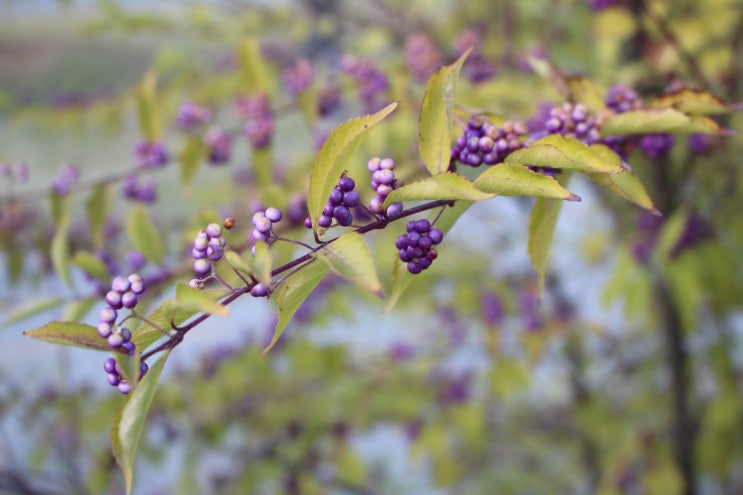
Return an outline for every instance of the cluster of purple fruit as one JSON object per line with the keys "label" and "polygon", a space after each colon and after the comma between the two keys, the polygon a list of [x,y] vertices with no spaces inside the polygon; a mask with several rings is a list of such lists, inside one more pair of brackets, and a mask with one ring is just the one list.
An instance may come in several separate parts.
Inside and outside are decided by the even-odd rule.
{"label": "cluster of purple fruit", "polygon": [[525,123],[506,121],[499,128],[482,116],[476,115],[470,118],[465,127],[463,134],[456,139],[455,144],[451,149],[450,164],[459,163],[476,168],[482,164],[494,165],[502,162],[508,154],[523,147],[522,138],[528,133]]}
{"label": "cluster of purple fruit", "polygon": [[599,139],[599,129],[595,117],[584,104],[566,102],[561,105],[552,107],[550,110],[542,130],[531,134],[530,138],[526,144],[550,134],[558,134],[575,138],[586,144],[595,144]]}
{"label": "cluster of purple fruit", "polygon": [[[128,276],[118,276],[113,279],[111,286],[111,290],[106,293],[105,298],[107,305],[100,313],[97,331],[100,337],[106,339],[108,344],[112,349],[131,356],[136,355],[136,345],[131,341],[132,335],[131,330],[124,326],[117,325],[118,310],[124,308],[133,309],[138,302],[138,296],[144,293],[145,287],[143,278],[135,273]],[[108,381],[112,386],[116,386],[121,393],[128,394],[131,389],[131,384],[124,379],[120,368],[114,358],[108,358],[104,364],[104,368],[108,374]],[[140,368],[140,379],[148,369],[146,363],[141,363]]]}
{"label": "cluster of purple fruit", "polygon": [[291,96],[296,96],[310,88],[315,79],[315,70],[311,62],[306,58],[300,58],[292,65],[285,68],[282,73],[282,81],[284,87]]}
{"label": "cluster of purple fruit", "polygon": [[441,53],[431,38],[427,34],[417,33],[409,36],[406,41],[405,50],[405,58],[408,66],[411,70],[416,81],[420,83],[425,83],[431,74],[441,66],[443,62],[443,58]]}
{"label": "cluster of purple fruit", "polygon": [[385,72],[378,68],[370,59],[364,58],[357,58],[351,55],[345,55],[341,61],[341,70],[352,77],[358,85],[358,95],[361,102],[366,113],[372,113],[382,107],[384,93],[390,88],[390,82]]}
{"label": "cluster of purple fruit", "polygon": [[204,107],[198,105],[191,101],[184,101],[179,107],[176,116],[176,124],[179,129],[186,132],[190,132],[202,126],[211,120],[212,115],[210,110]]}
{"label": "cluster of purple fruit", "polygon": [[65,195],[69,193],[73,184],[79,179],[80,173],[77,167],[66,162],[61,164],[60,164],[58,173],[52,184],[52,190],[57,194],[61,196]]}
{"label": "cluster of purple fruit", "polygon": [[209,129],[205,134],[203,140],[208,149],[208,159],[211,164],[223,164],[229,161],[232,143],[232,137],[229,133],[218,127],[214,126]]}
{"label": "cluster of purple fruit", "polygon": [[[199,279],[207,277],[212,272],[212,263],[221,259],[224,253],[224,249],[226,245],[226,240],[222,234],[223,230],[221,225],[217,223],[210,223],[206,228],[199,231],[194,241],[191,254],[195,261],[193,266],[194,272]],[[195,285],[193,279],[191,285]]]}
{"label": "cluster of purple fruit", "polygon": [[369,205],[370,211],[377,215],[383,215],[387,217],[392,217],[402,212],[403,206],[401,202],[391,203],[385,211],[384,205],[384,201],[391,192],[399,186],[394,173],[395,161],[390,158],[382,158],[374,157],[368,161],[367,168],[372,175],[371,187],[377,195],[371,199]]}
{"label": "cluster of purple fruit", "polygon": [[255,149],[261,149],[267,147],[270,143],[273,133],[273,118],[269,99],[267,93],[259,92],[247,97],[241,98],[238,102],[238,108],[239,112],[247,121],[243,127],[242,132]]}
{"label": "cluster of purple fruit", "polygon": [[[350,209],[357,206],[360,201],[360,196],[355,190],[355,182],[351,177],[343,176],[339,180],[337,185],[332,189],[327,202],[318,221],[318,225],[323,228],[329,228],[332,224],[334,219],[341,226],[345,227],[351,225],[353,221],[353,215]],[[305,227],[312,228],[311,220],[309,216],[305,220]]]}
{"label": "cluster of purple fruit", "polygon": [[128,199],[149,204],[156,202],[157,192],[156,183],[150,178],[144,180],[140,182],[136,174],[129,174],[124,180],[123,190],[124,196]]}
{"label": "cluster of purple fruit", "polygon": [[443,233],[438,228],[431,228],[430,222],[426,219],[409,221],[406,227],[407,233],[398,237],[395,244],[399,252],[400,261],[407,263],[407,269],[412,274],[417,274],[429,267],[438,255],[433,246],[439,244],[443,239]]}
{"label": "cluster of purple fruit", "polygon": [[138,167],[151,169],[156,168],[160,168],[166,165],[169,160],[169,155],[165,146],[163,143],[156,141],[141,141],[135,146],[134,153],[135,162]]}
{"label": "cluster of purple fruit", "polygon": [[262,210],[255,213],[252,219],[253,226],[252,237],[254,241],[268,241],[273,227],[273,223],[279,222],[284,217],[280,209],[275,207],[269,207],[264,210]]}

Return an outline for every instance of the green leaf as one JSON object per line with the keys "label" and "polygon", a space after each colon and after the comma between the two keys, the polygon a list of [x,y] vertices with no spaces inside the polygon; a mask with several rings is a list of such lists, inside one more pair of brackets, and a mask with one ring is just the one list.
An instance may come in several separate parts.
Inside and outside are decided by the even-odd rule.
{"label": "green leaf", "polygon": [[273,183],[273,152],[271,147],[268,146],[263,148],[252,148],[251,153],[251,166],[253,171],[256,184],[261,190],[270,187]]}
{"label": "green leaf", "polygon": [[421,109],[419,124],[418,144],[420,155],[431,175],[436,175],[447,170],[449,166],[451,149],[451,132],[450,127],[453,114],[453,105],[456,82],[463,64],[470,52],[471,47],[453,64],[442,67],[429,78]]}
{"label": "green leaf", "polygon": [[70,259],[69,263],[78,267],[93,277],[99,280],[105,281],[110,278],[107,267],[103,261],[88,251],[79,251]]}
{"label": "green leaf", "polygon": [[605,159],[606,152],[603,145],[596,145],[588,146],[574,138],[555,134],[551,134],[535,142],[528,147],[511,153],[506,157],[505,162],[544,167],[549,167],[561,169],[576,170],[582,172],[596,172],[612,174],[620,173],[624,170],[621,165]]}
{"label": "green leaf", "polygon": [[301,304],[312,292],[326,274],[328,270],[328,266],[324,263],[318,262],[314,259],[284,279],[278,290],[274,294],[277,303],[278,315],[278,322],[272,340],[264,352],[268,352],[275,344],[281,336],[286,327]]}
{"label": "green leaf", "polygon": [[70,301],[66,306],[61,317],[63,321],[81,321],[85,316],[95,305],[100,305],[101,298],[95,295],[93,296]]}
{"label": "green leaf", "polygon": [[162,137],[163,132],[161,119],[159,111],[156,91],[157,81],[157,75],[152,71],[148,71],[144,76],[137,90],[137,105],[140,129],[141,134],[149,141],[159,141]]}
{"label": "green leaf", "polygon": [[726,132],[715,122],[703,116],[687,115],[673,108],[653,109],[631,111],[613,115],[602,125],[601,136],[613,135],[640,134],[664,132],[675,133],[688,133],[721,134]]}
{"label": "green leaf", "polygon": [[384,295],[373,258],[361,234],[354,232],[350,232],[340,236],[333,242],[328,244],[315,253],[316,257],[326,263],[332,271],[353,283],[372,292],[372,293],[383,299]]}
{"label": "green leaf", "polygon": [[39,300],[35,300],[25,304],[11,312],[5,321],[5,325],[13,324],[46,311],[62,305],[66,300],[65,298],[57,297],[52,297]]}
{"label": "green leaf", "polygon": [[134,248],[142,253],[146,259],[156,264],[160,264],[164,258],[165,250],[163,240],[158,229],[151,220],[144,205],[137,204],[126,220],[125,225],[125,229]]}
{"label": "green leaf", "polygon": [[462,199],[470,201],[477,201],[489,199],[496,195],[481,191],[468,179],[460,175],[449,172],[445,172],[404,186],[392,191],[385,201],[386,204],[399,201],[414,200],[457,200]]}
{"label": "green leaf", "polygon": [[603,92],[601,92],[591,80],[587,78],[579,76],[566,76],[565,82],[569,91],[571,101],[580,102],[584,104],[591,110],[597,112],[605,109]]}
{"label": "green leaf", "polygon": [[239,66],[245,89],[248,93],[264,92],[268,92],[270,87],[268,69],[267,65],[262,56],[258,40],[253,37],[246,38],[239,46],[237,54],[238,58]]}
{"label": "green leaf", "polygon": [[99,336],[95,327],[89,325],[73,322],[53,321],[43,326],[32,330],[27,330],[23,332],[24,335],[51,343],[71,346],[103,351],[109,351],[111,350],[106,341]]}
{"label": "green leaf", "polygon": [[186,141],[179,155],[180,175],[182,185],[186,186],[190,185],[196,175],[207,157],[207,147],[200,137],[193,136]]}
{"label": "green leaf", "polygon": [[539,293],[541,294],[544,287],[546,276],[548,256],[552,239],[562,203],[563,202],[554,199],[538,198],[537,199],[530,217],[528,247],[528,252],[538,277]]}
{"label": "green leaf", "polygon": [[270,286],[272,278],[271,276],[272,262],[267,244],[261,240],[255,243],[255,257],[248,254],[242,256],[237,252],[229,250],[225,251],[225,258],[229,265],[240,273],[246,278],[253,276],[265,285]]}
{"label": "green leaf", "polygon": [[311,173],[308,200],[308,206],[313,225],[316,226],[323,209],[332,189],[336,184],[344,167],[348,166],[353,154],[357,148],[364,133],[378,123],[388,115],[397,107],[398,103],[394,102],[373,115],[352,119],[340,125],[331,131],[315,159]]}
{"label": "green leaf", "polygon": [[116,461],[124,474],[127,495],[131,495],[132,491],[136,450],[145,425],[147,415],[151,406],[160,375],[169,354],[166,354],[151,366],[148,372],[125,399],[115,417],[111,434],[112,447]]}
{"label": "green leaf", "polygon": [[676,91],[659,95],[649,102],[649,107],[672,108],[688,114],[711,115],[716,115],[728,113],[732,110],[732,106],[728,103],[706,91],[698,89],[685,88]]}
{"label": "green leaf", "polygon": [[86,203],[86,209],[89,231],[93,242],[93,246],[97,249],[102,249],[105,243],[104,230],[105,223],[109,213],[112,201],[111,188],[109,184],[102,184],[92,189]]}
{"label": "green leaf", "polygon": [[[180,325],[199,312],[199,311],[190,307],[180,307],[175,299],[168,299],[162,302],[161,306],[147,316],[147,321],[167,332],[172,329],[171,323],[176,326]],[[144,322],[134,331],[132,340],[139,349],[145,349],[164,336],[162,332],[156,328],[153,328],[148,322]],[[202,290],[210,299],[215,300],[225,295],[225,290]]]}
{"label": "green leaf", "polygon": [[226,316],[230,313],[229,308],[221,304],[214,299],[212,294],[208,293],[184,283],[179,282],[176,286],[175,304],[171,311],[176,309],[181,310],[193,310],[200,313],[205,313],[218,316]]}
{"label": "green leaf", "polygon": [[554,178],[535,172],[519,164],[506,163],[493,166],[484,171],[474,182],[475,187],[483,191],[504,196],[535,196],[574,201],[581,201],[579,197],[561,186]]}
{"label": "green leaf", "polygon": [[595,182],[633,203],[649,211],[654,214],[660,214],[653,203],[640,179],[637,176],[627,165],[622,163],[621,158],[608,148],[596,147],[596,151],[607,161],[618,163],[624,167],[624,172],[614,175],[610,175],[594,173],[586,173],[585,175]]}
{"label": "green leaf", "polygon": [[72,281],[69,268],[69,242],[68,233],[70,222],[69,203],[70,205],[69,196],[61,196],[54,192],[50,194],[52,216],[55,223],[55,232],[50,247],[50,256],[56,272],[69,288],[72,286]]}
{"label": "green leaf", "polygon": [[[396,255],[393,267],[393,273],[392,288],[384,310],[385,313],[389,312],[395,306],[406,289],[412,280],[413,275],[407,271],[406,263],[403,263]],[[474,202],[461,200],[456,202],[453,206],[447,206],[439,216],[440,210],[437,209],[430,212],[427,219],[432,222],[436,220],[435,227],[442,231],[442,233],[447,234],[457,220]],[[425,272],[422,274],[414,275],[419,277],[425,276]],[[439,217],[436,221],[437,215]]]}

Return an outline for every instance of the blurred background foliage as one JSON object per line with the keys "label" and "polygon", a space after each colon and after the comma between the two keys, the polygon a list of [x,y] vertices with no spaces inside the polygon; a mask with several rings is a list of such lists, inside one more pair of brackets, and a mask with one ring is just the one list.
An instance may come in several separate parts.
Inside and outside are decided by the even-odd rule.
{"label": "blurred background foliage", "polygon": [[[653,218],[575,178],[570,185],[584,201],[564,206],[553,247],[549,280],[540,305],[525,247],[530,200],[499,198],[474,206],[448,235],[436,265],[415,280],[392,313],[382,314],[383,304],[338,279],[327,279],[303,307],[276,349],[261,355],[274,324],[268,303],[244,300],[227,323],[212,321],[175,352],[159,387],[138,460],[135,493],[265,493],[308,494],[479,493],[730,494],[743,492],[741,253],[743,246],[740,135],[731,134],[694,153],[681,135],[668,155],[651,159],[636,151],[627,159],[647,187],[663,217]],[[464,32],[480,39],[457,87],[456,104],[511,118],[528,118],[542,102],[561,103],[561,89],[529,68],[528,57],[547,58],[566,73],[586,76],[600,93],[621,80],[648,98],[678,84],[692,84],[734,103],[743,97],[743,4],[735,0],[630,0],[600,11],[581,0],[515,2],[426,0],[357,2],[337,0],[176,2],[0,1],[0,164],[28,164],[28,180],[7,171],[0,187],[0,243],[2,250],[0,400],[0,492],[30,494],[122,493],[123,481],[110,453],[109,427],[121,396],[101,386],[100,356],[23,340],[18,335],[34,321],[65,318],[89,320],[100,299],[81,262],[72,264],[73,288],[58,283],[49,254],[54,224],[46,199],[60,162],[78,165],[82,179],[73,190],[70,252],[103,252],[122,267],[132,246],[121,226],[134,207],[117,189],[132,165],[131,150],[140,137],[135,98],[148,69],[158,75],[157,104],[165,126],[164,139],[179,165],[148,173],[158,186],[158,202],[146,206],[169,248],[165,263],[144,270],[164,281],[151,292],[151,304],[170,290],[173,277],[188,278],[186,250],[194,230],[211,219],[232,214],[244,228],[258,204],[287,207],[305,192],[316,144],[334,126],[365,111],[354,80],[340,69],[344,56],[369,57],[391,80],[384,100],[402,102],[395,115],[370,132],[349,172],[361,178],[369,156],[393,156],[405,181],[421,177],[416,144],[417,116],[424,89],[404,51],[412,35],[427,33],[447,64],[456,59]],[[198,167],[189,182],[182,173],[199,158],[173,124],[179,104],[189,99],[213,109],[217,122],[230,129],[240,124],[235,101],[259,80],[266,82],[276,119],[276,136],[267,155],[237,139],[229,167]],[[302,56],[313,62],[317,81],[309,97],[295,99],[282,88],[281,72]],[[370,236],[383,285],[389,288],[395,228]],[[114,206],[96,235],[86,201],[101,187]],[[342,106],[330,116],[317,115],[313,108],[325,83],[339,87]],[[259,46],[262,64],[246,74],[239,55]],[[743,129],[740,112],[718,117],[725,128]],[[258,185],[255,174],[268,163],[272,181]],[[283,246],[277,257],[288,259],[295,250]],[[300,226],[285,235],[305,235]]]}

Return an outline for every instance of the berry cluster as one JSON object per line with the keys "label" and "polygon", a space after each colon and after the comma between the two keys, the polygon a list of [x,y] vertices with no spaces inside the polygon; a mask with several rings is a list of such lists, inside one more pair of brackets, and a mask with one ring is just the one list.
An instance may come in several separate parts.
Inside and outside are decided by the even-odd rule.
{"label": "berry cluster", "polygon": [[228,133],[220,128],[215,126],[210,128],[205,134],[203,140],[208,149],[208,161],[212,164],[223,164],[229,161],[232,143],[232,136]]}
{"label": "berry cluster", "polygon": [[366,58],[359,58],[349,55],[345,55],[341,61],[341,68],[343,72],[350,75],[358,83],[358,96],[362,103],[365,113],[372,113],[380,108],[383,102],[383,95],[390,87],[390,83],[387,76],[384,72],[374,65],[372,61]]}
{"label": "berry cluster", "polygon": [[559,134],[577,139],[586,144],[595,144],[599,139],[599,130],[595,118],[584,104],[566,102],[559,106],[552,107],[549,112],[549,117],[544,123],[543,131],[532,134],[530,140],[525,144],[527,145],[532,141],[550,134]]}
{"label": "berry cluster", "polygon": [[291,66],[285,68],[282,73],[282,81],[284,87],[291,96],[296,96],[311,87],[315,77],[315,70],[311,62],[305,58],[300,58]]}
{"label": "berry cluster", "polygon": [[410,68],[416,81],[421,83],[425,83],[430,75],[442,65],[442,55],[430,37],[425,34],[420,33],[410,35],[407,39],[405,47],[405,55],[406,63]]}
{"label": "berry cluster", "polygon": [[[117,387],[119,392],[126,395],[131,391],[131,385],[124,377],[123,371],[115,358],[109,357],[104,362],[103,367],[108,376],[108,381],[111,386]],[[140,363],[138,380],[141,380],[147,372],[149,368],[146,362]]]}
{"label": "berry cluster", "polygon": [[494,165],[502,162],[508,154],[523,147],[521,138],[528,133],[525,123],[506,121],[499,128],[482,116],[476,115],[470,118],[465,127],[463,134],[457,138],[451,150],[450,166],[457,162],[468,166],[477,167],[483,164]]}
{"label": "berry cluster", "polygon": [[[226,240],[222,235],[223,230],[221,225],[217,223],[210,223],[206,228],[199,231],[194,241],[191,254],[195,261],[193,266],[194,272],[199,279],[203,279],[211,273],[212,267],[212,263],[221,259],[223,255],[226,244]],[[198,286],[198,280],[195,279],[191,281],[191,286]]]}
{"label": "berry cluster", "polygon": [[393,159],[389,158],[382,158],[374,157],[367,162],[367,167],[372,176],[371,186],[377,195],[370,200],[369,207],[370,211],[375,214],[390,217],[397,215],[402,211],[403,206],[401,202],[391,203],[385,211],[384,206],[384,201],[391,192],[399,186],[394,173],[395,163]]}
{"label": "berry cluster", "polygon": [[[353,220],[353,215],[350,209],[356,207],[360,201],[360,195],[355,191],[355,181],[349,177],[342,176],[337,185],[332,189],[327,202],[318,221],[318,225],[323,228],[330,228],[334,218],[339,225],[344,227],[352,225]],[[305,220],[305,227],[312,228],[311,220],[309,216]]]}
{"label": "berry cluster", "polygon": [[135,162],[138,167],[147,168],[160,168],[167,164],[169,160],[169,155],[163,143],[150,141],[141,141],[135,146],[134,153]]}
{"label": "berry cluster", "polygon": [[18,182],[23,183],[28,181],[29,175],[28,166],[23,162],[16,163],[14,168],[11,168],[11,165],[6,163],[0,163],[0,177],[4,177]]}
{"label": "berry cluster", "polygon": [[437,252],[432,246],[437,245],[443,240],[443,233],[438,228],[431,228],[430,222],[426,219],[409,221],[406,227],[407,233],[398,237],[395,244],[399,252],[400,260],[406,263],[408,271],[412,274],[417,274],[429,267],[433,261],[437,258]]}
{"label": "berry cluster", "polygon": [[186,132],[190,132],[205,124],[211,119],[212,115],[208,109],[200,106],[190,101],[185,101],[179,106],[176,116],[176,124],[179,129]]}
{"label": "berry cluster", "polygon": [[79,170],[75,166],[65,162],[65,163],[60,164],[58,174],[52,184],[52,190],[60,196],[65,195],[69,193],[72,185],[78,180],[80,174]]}
{"label": "berry cluster", "polygon": [[658,158],[668,154],[675,143],[675,139],[673,135],[669,133],[651,133],[640,136],[637,142],[639,150],[648,157],[653,158]]}
{"label": "berry cluster", "polygon": [[128,199],[149,204],[156,202],[157,192],[155,180],[148,178],[141,182],[140,183],[136,174],[130,174],[125,177],[124,181],[123,190],[124,196]]}
{"label": "berry cluster", "polygon": [[256,149],[266,148],[270,143],[273,133],[273,118],[269,99],[266,93],[260,92],[247,97],[241,98],[238,102],[238,111],[247,121],[243,127],[242,133]]}
{"label": "berry cluster", "polygon": [[252,221],[254,228],[252,232],[252,237],[254,241],[268,241],[273,227],[273,223],[278,222],[284,217],[280,209],[275,207],[269,207],[264,211],[259,211],[254,214]]}
{"label": "berry cluster", "polygon": [[[99,314],[99,322],[97,330],[99,336],[107,340],[108,345],[113,349],[131,356],[136,353],[136,345],[131,341],[132,335],[131,330],[124,326],[117,325],[118,310],[124,308],[133,309],[138,302],[138,296],[144,293],[145,287],[143,278],[135,273],[128,276],[118,276],[113,279],[110,290],[106,293],[105,298],[107,305]],[[103,365],[108,374],[109,383],[113,386],[117,386],[120,392],[124,394],[129,393],[131,386],[122,376],[121,370],[117,367],[115,359],[111,358]],[[140,369],[140,378],[146,371],[146,363]],[[110,360],[114,364],[108,364]]]}
{"label": "berry cluster", "polygon": [[608,89],[607,93],[604,99],[604,104],[610,109],[617,113],[622,113],[642,108],[643,104],[636,91],[626,84],[622,83],[617,83]]}
{"label": "berry cluster", "polygon": [[612,7],[616,7],[621,6],[626,4],[626,0],[588,0],[588,3],[591,9],[598,12]]}

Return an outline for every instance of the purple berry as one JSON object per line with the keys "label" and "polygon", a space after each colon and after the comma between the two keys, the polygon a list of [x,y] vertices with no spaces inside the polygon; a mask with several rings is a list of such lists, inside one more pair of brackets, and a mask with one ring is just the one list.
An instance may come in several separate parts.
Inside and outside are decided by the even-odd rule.
{"label": "purple berry", "polygon": [[122,295],[118,292],[111,290],[106,294],[105,298],[106,302],[111,308],[116,309],[121,309],[123,306],[122,299]]}
{"label": "purple berry", "polygon": [[[121,301],[123,306],[130,309],[134,307],[138,302],[136,294],[132,291],[128,291],[121,295]],[[202,260],[197,260],[200,261]]]}
{"label": "purple berry", "polygon": [[112,327],[110,323],[100,322],[97,328],[97,332],[100,337],[106,339],[111,335],[112,331]]}
{"label": "purple berry", "polygon": [[430,238],[434,245],[439,244],[443,239],[443,234],[438,228],[434,228],[429,231],[428,236]]}
{"label": "purple berry", "polygon": [[262,216],[257,219],[254,218],[253,223],[256,230],[264,234],[268,234],[272,227],[272,221],[265,216]]}
{"label": "purple berry", "polygon": [[355,182],[352,178],[348,177],[343,177],[338,181],[338,186],[341,191],[346,192],[352,191],[355,187]]}
{"label": "purple berry", "polygon": [[117,317],[117,312],[115,309],[108,307],[101,310],[99,317],[99,322],[113,324]]}
{"label": "purple berry", "polygon": [[131,283],[127,277],[123,276],[116,276],[112,282],[111,289],[119,293],[123,293],[130,289]]}
{"label": "purple berry", "polygon": [[416,274],[421,273],[422,269],[421,265],[413,261],[407,263],[407,270],[412,274]]}
{"label": "purple berry", "polygon": [[336,187],[336,188],[332,189],[328,201],[328,205],[336,206],[342,204],[343,199],[344,195],[342,190]]}
{"label": "purple berry", "polygon": [[263,283],[258,283],[250,290],[250,294],[255,297],[265,297],[268,295],[268,291],[266,287]]}
{"label": "purple berry", "polygon": [[425,234],[425,233],[429,232],[431,225],[430,227],[430,222],[426,219],[421,219],[415,222],[415,231],[421,234]]}
{"label": "purple berry", "polygon": [[114,373],[108,373],[107,377],[108,381],[108,383],[112,386],[117,386],[120,384],[121,380],[119,375]]}
{"label": "purple berry", "polygon": [[135,273],[131,274],[127,277],[131,285],[130,288],[131,292],[138,295],[144,293],[145,289],[144,281],[140,274]]}
{"label": "purple berry", "polygon": [[116,362],[115,358],[110,357],[105,360],[103,366],[104,370],[108,373],[115,373],[116,371]]}
{"label": "purple berry", "polygon": [[199,259],[194,262],[193,269],[194,267],[194,272],[198,277],[202,278],[210,274],[211,270],[211,262],[207,259]]}
{"label": "purple berry", "polygon": [[318,221],[318,226],[322,227],[323,228],[327,228],[331,226],[332,222],[332,217],[323,214]]}
{"label": "purple berry", "polygon": [[210,223],[206,228],[205,230],[206,234],[209,238],[216,238],[222,235],[222,227],[220,224],[216,223]]}
{"label": "purple berry", "polygon": [[360,198],[359,194],[355,191],[350,191],[345,193],[344,192],[343,200],[343,204],[347,207],[351,208],[356,206],[360,203]]}
{"label": "purple berry", "polygon": [[126,352],[129,356],[133,356],[136,352],[136,347],[134,343],[130,341],[126,342],[124,342],[120,347],[122,350]]}
{"label": "purple berry", "polygon": [[265,217],[269,219],[272,222],[279,222],[282,218],[283,216],[281,210],[275,207],[270,207],[266,209],[265,213]]}
{"label": "purple berry", "polygon": [[117,387],[120,393],[124,394],[125,395],[129,394],[131,390],[131,386],[128,382],[124,381],[121,381],[118,385]]}
{"label": "purple berry", "polygon": [[122,335],[119,333],[113,333],[107,338],[107,342],[108,344],[111,348],[116,348],[120,346],[124,343],[124,339]]}

